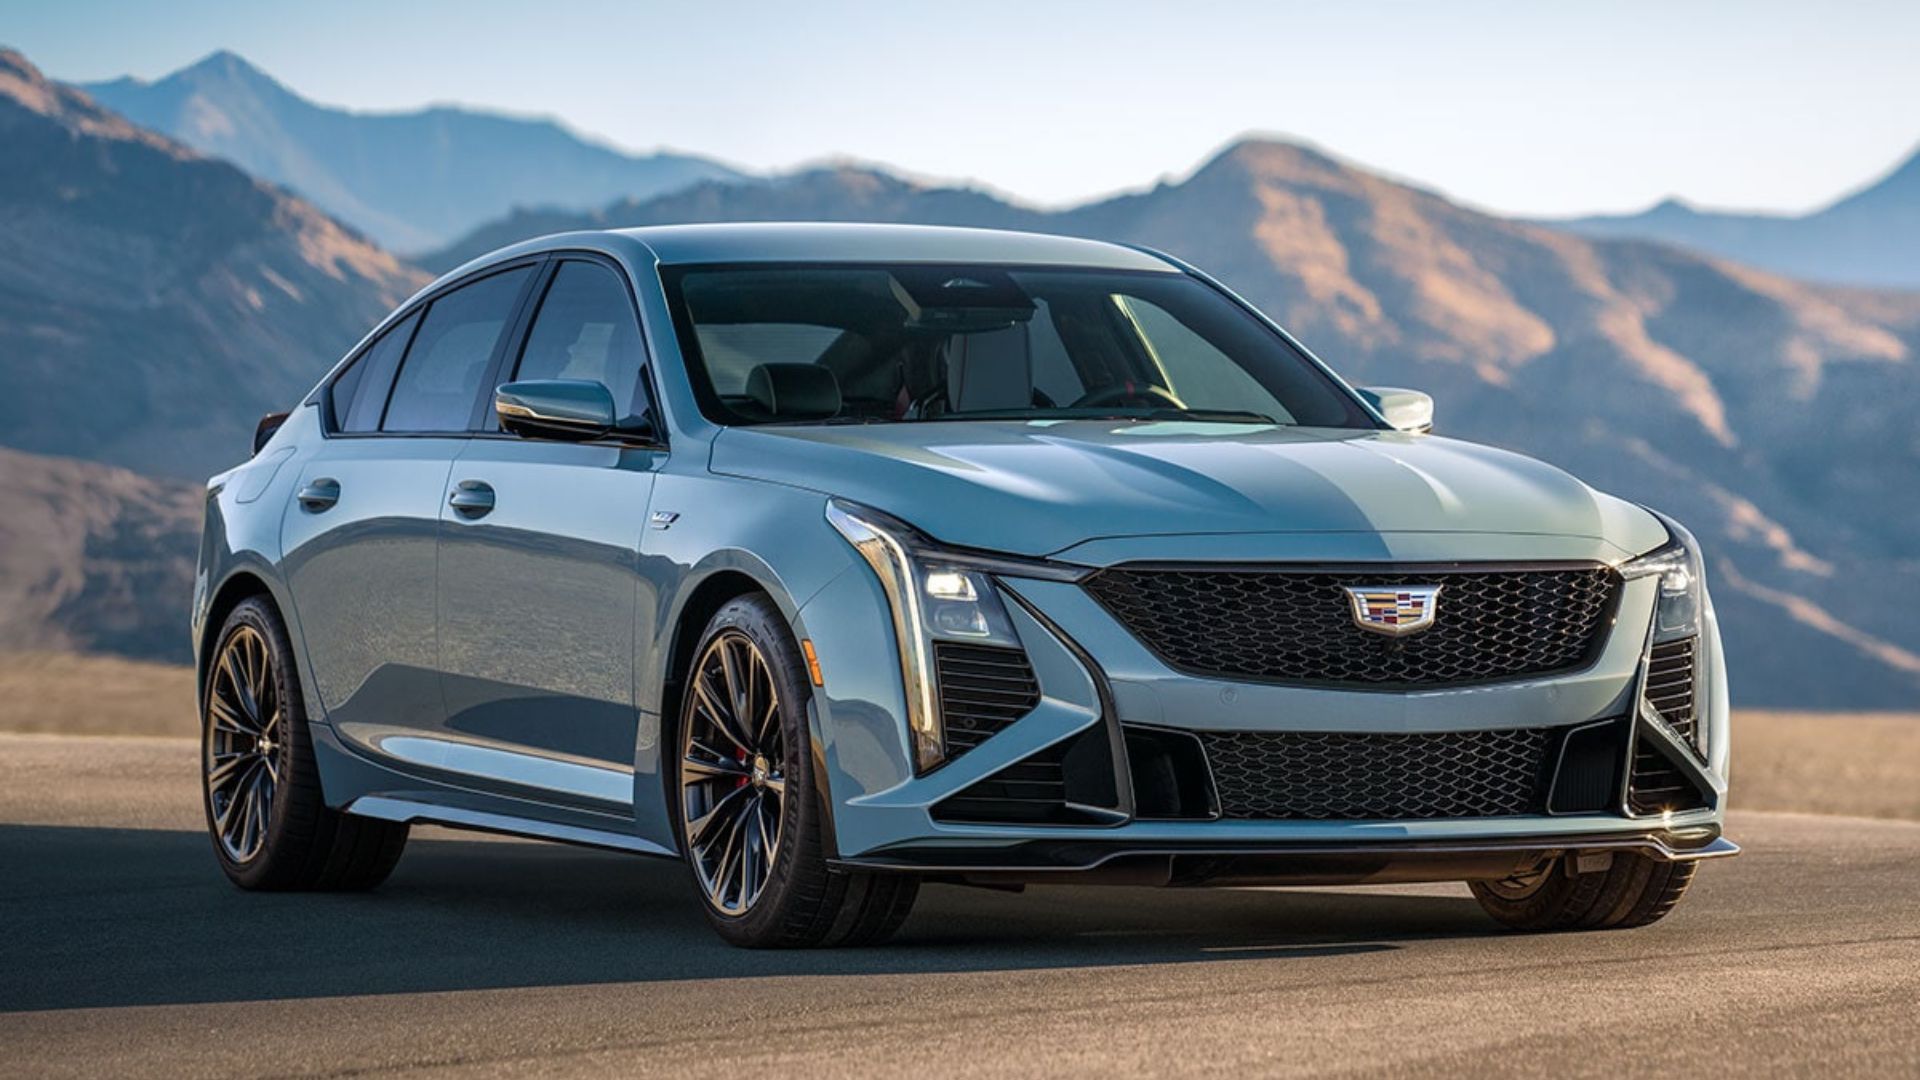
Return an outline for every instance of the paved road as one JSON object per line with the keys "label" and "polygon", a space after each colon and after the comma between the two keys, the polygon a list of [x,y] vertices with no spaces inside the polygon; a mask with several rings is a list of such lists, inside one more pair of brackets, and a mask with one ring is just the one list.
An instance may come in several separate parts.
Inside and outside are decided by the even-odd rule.
{"label": "paved road", "polygon": [[1920,825],[1769,814],[1736,815],[1732,831],[1749,853],[1705,867],[1688,902],[1661,925],[1635,932],[1523,937],[1495,932],[1462,888],[1189,892],[1051,887],[1016,895],[931,887],[896,945],[860,951],[763,954],[726,949],[704,928],[685,872],[671,863],[423,830],[386,888],[366,896],[246,896],[224,884],[199,829],[189,744],[169,741],[0,737],[0,1075],[684,1074],[688,1075],[1397,1074],[1426,1070],[1499,1076],[1920,1074]]}

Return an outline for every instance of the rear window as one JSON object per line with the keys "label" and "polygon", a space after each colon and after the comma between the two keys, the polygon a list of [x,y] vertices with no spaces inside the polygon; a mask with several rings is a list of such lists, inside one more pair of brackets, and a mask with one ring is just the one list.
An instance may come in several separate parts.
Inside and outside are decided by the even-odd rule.
{"label": "rear window", "polygon": [[395,372],[419,321],[419,314],[415,313],[386,331],[353,362],[335,381],[331,389],[331,405],[335,430],[345,432],[374,432],[379,428]]}

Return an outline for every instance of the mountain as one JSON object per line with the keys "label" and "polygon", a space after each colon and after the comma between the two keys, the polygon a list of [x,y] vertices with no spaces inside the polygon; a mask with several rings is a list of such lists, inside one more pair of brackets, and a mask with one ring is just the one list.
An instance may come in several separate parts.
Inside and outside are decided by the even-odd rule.
{"label": "mountain", "polygon": [[1588,217],[1550,223],[1588,236],[1640,238],[1676,244],[1799,278],[1855,285],[1920,288],[1920,151],[1916,152],[1882,179],[1820,210],[1801,216],[1746,214],[1701,210],[1672,198],[1638,214]]}
{"label": "mountain", "polygon": [[190,654],[185,627],[190,604],[204,490],[200,485],[160,480],[92,462],[36,456],[0,448],[0,649],[101,651],[184,663]]}
{"label": "mountain", "polygon": [[153,83],[130,78],[81,85],[97,101],[140,125],[172,137],[208,155],[227,159],[253,175],[288,187],[392,251],[415,251],[440,245],[518,205],[597,206],[619,197],[656,195],[703,179],[735,177],[734,171],[704,158],[668,153],[635,156],[582,138],[554,122],[448,107],[389,114],[357,113],[316,104],[295,94],[235,54],[223,50]]}
{"label": "mountain", "polygon": [[106,111],[79,92],[49,81],[18,53],[0,53],[0,258],[0,444],[38,453],[72,455],[196,481],[246,456],[248,436],[260,414],[289,407],[376,321],[423,282],[423,277],[303,201]]}
{"label": "mountain", "polygon": [[1911,538],[1920,534],[1920,433],[1908,416],[1920,401],[1920,295],[1817,287],[1654,243],[1593,239],[1480,213],[1295,145],[1251,140],[1231,147],[1182,182],[1058,213],[1021,209],[979,192],[915,184],[874,171],[832,168],[754,184],[707,183],[650,201],[624,201],[591,213],[513,215],[422,261],[437,269],[531,234],[572,229],[707,220],[874,220],[1024,228],[1142,243],[1195,262],[1286,324],[1352,381],[1427,388],[1437,396],[1441,431],[1542,456],[1607,489],[1672,512],[1694,528],[1713,555],[1711,568],[1741,704],[1911,707],[1920,697],[1920,563]]}

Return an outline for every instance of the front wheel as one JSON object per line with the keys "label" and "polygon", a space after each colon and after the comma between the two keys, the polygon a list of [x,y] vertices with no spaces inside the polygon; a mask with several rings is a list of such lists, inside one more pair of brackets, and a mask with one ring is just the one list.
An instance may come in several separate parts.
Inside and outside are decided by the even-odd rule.
{"label": "front wheel", "polygon": [[729,601],[709,622],[684,678],[678,722],[676,824],[709,921],[728,942],[745,947],[794,947],[877,943],[892,934],[906,918],[917,895],[916,878],[845,871],[829,866],[824,843],[826,803],[813,774],[807,707],[810,691],[806,668],[783,617],[767,596],[755,594]]}
{"label": "front wheel", "polygon": [[1664,917],[1678,904],[1696,872],[1698,863],[1665,861],[1617,851],[1606,868],[1581,873],[1571,871],[1568,854],[1556,857],[1532,873],[1495,881],[1470,882],[1472,892],[1488,915],[1511,928],[1530,931],[1633,928],[1648,925]]}

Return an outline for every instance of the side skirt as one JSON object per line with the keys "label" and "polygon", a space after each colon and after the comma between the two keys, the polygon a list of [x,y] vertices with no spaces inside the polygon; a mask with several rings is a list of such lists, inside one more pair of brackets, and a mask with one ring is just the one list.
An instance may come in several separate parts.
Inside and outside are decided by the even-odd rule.
{"label": "side skirt", "polygon": [[398,822],[423,823],[595,847],[668,858],[679,858],[678,852],[638,837],[580,827],[544,822],[511,816],[375,795],[359,797],[343,808],[343,812],[360,816]]}

